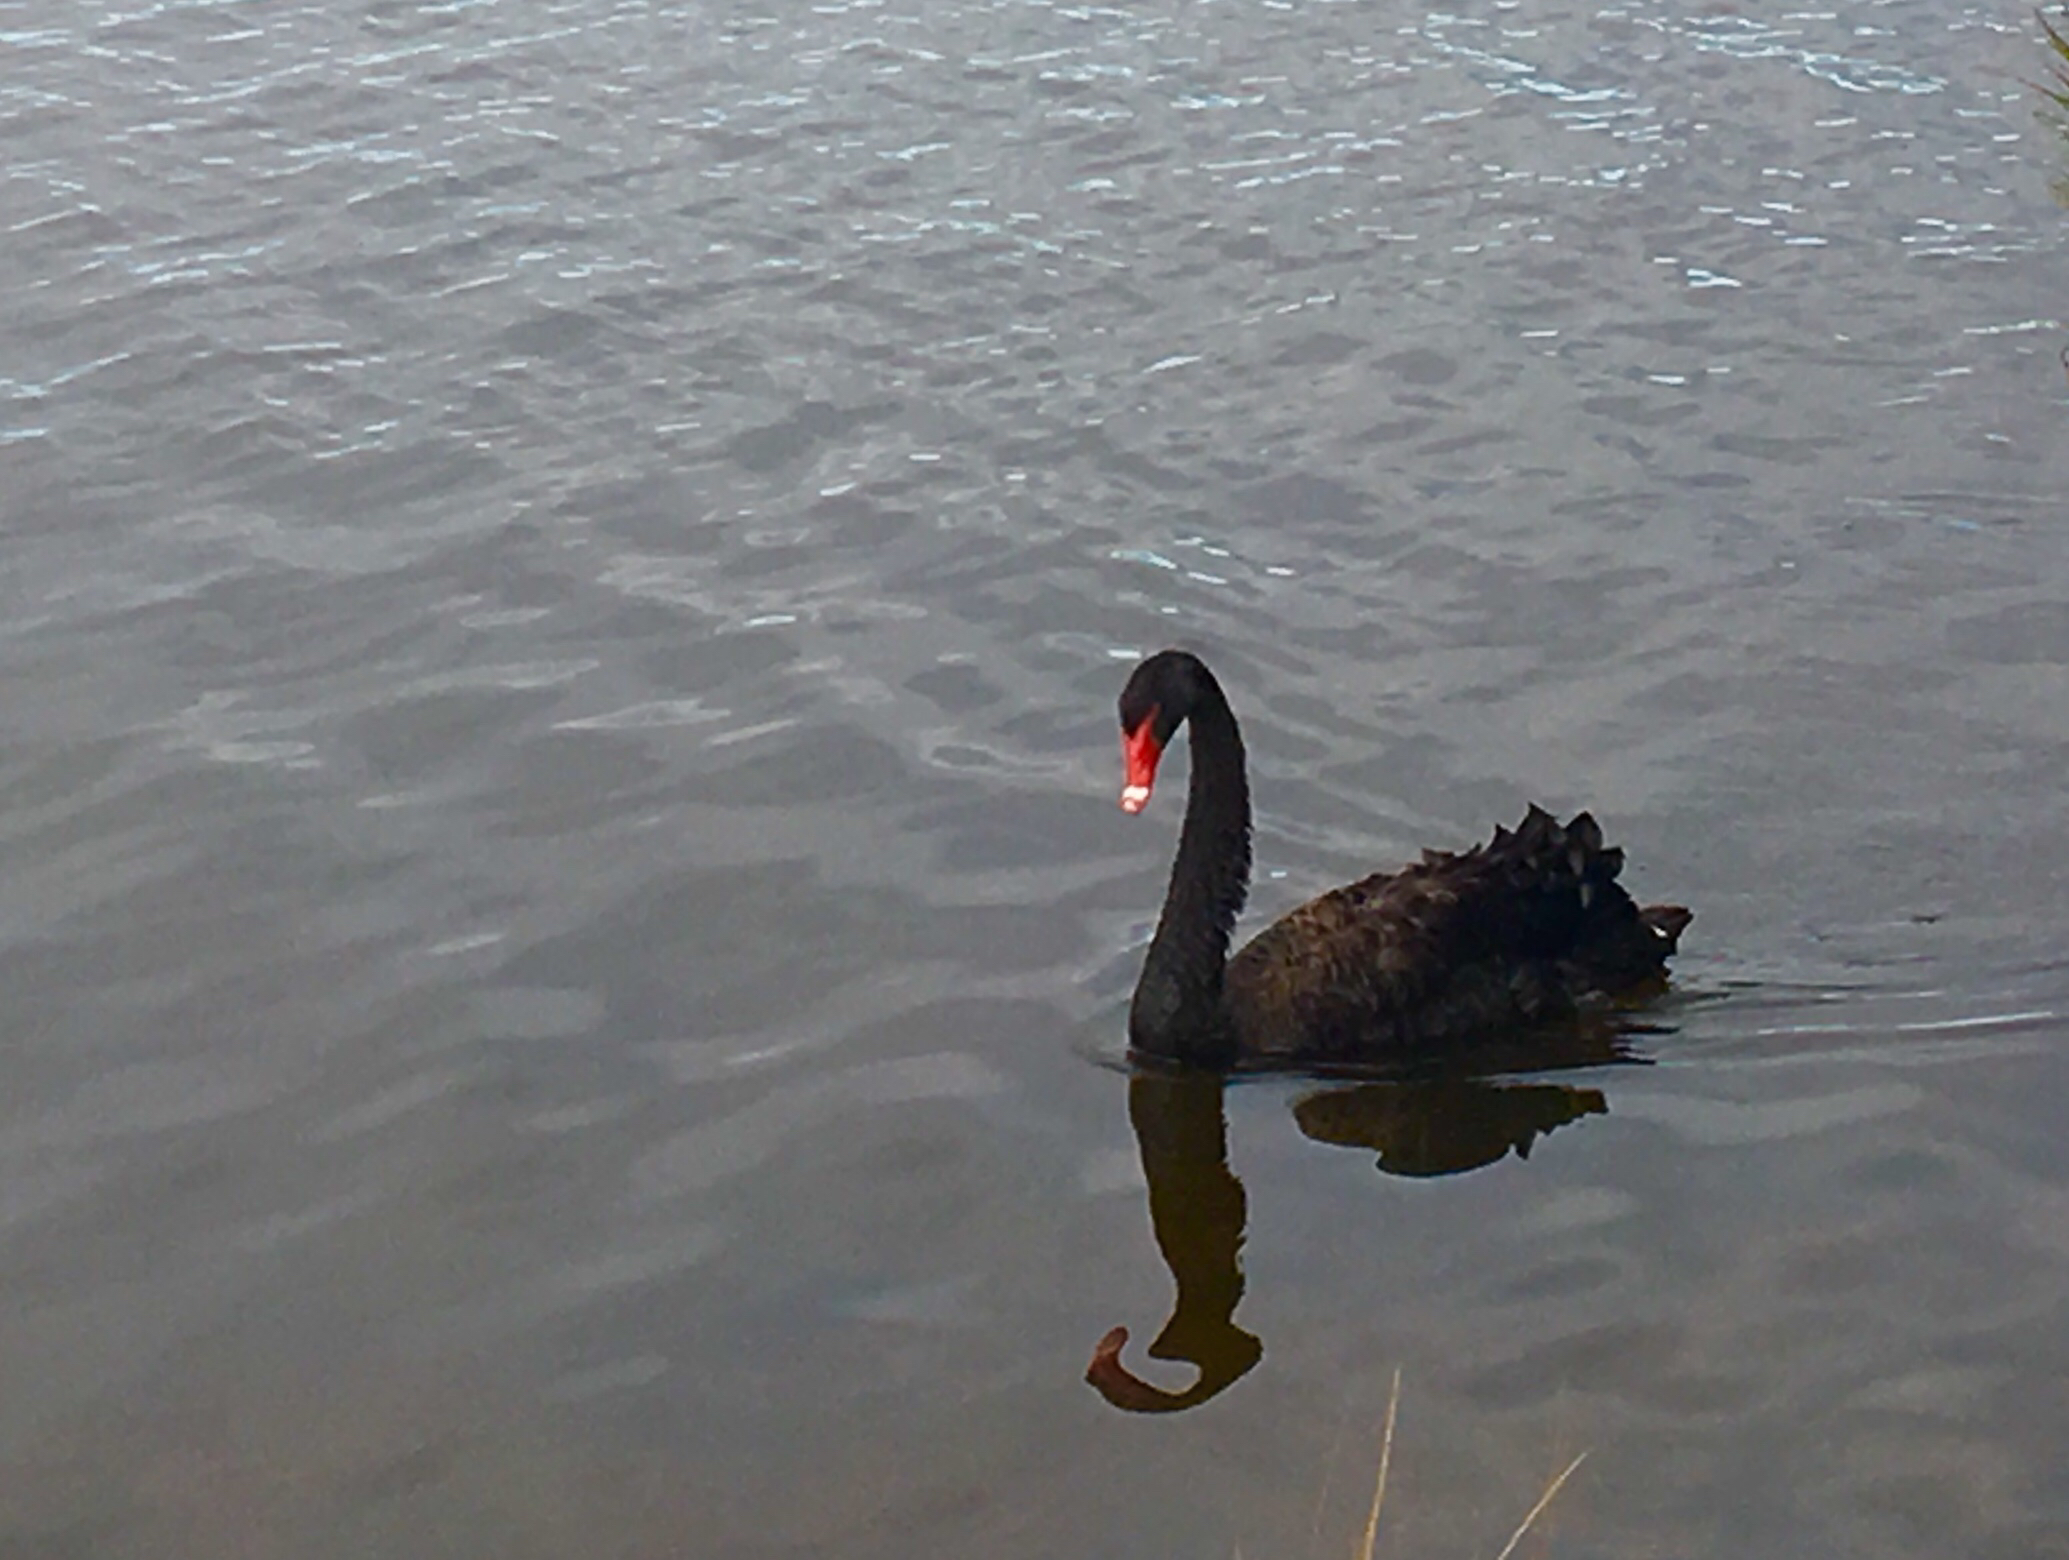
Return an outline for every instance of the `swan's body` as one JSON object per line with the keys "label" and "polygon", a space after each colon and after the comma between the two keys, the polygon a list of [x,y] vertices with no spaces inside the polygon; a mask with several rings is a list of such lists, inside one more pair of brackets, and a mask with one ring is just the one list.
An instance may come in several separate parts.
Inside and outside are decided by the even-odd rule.
{"label": "swan's body", "polygon": [[1463,853],[1425,852],[1422,862],[1335,889],[1294,910],[1229,957],[1232,928],[1248,894],[1251,819],[1242,741],[1226,699],[1205,663],[1182,651],[1164,651],[1139,665],[1119,700],[1127,774],[1121,805],[1132,814],[1147,803],[1159,757],[1180,724],[1190,725],[1192,754],[1188,807],[1166,900],[1130,1009],[1130,1045],[1137,1055],[1214,1068],[1381,1066],[1432,1059],[1471,1042],[1570,1017],[1590,998],[1636,989],[1661,975],[1691,914],[1678,906],[1639,907],[1616,881],[1623,860],[1585,812],[1563,825],[1534,805],[1517,831],[1498,829],[1490,843]]}

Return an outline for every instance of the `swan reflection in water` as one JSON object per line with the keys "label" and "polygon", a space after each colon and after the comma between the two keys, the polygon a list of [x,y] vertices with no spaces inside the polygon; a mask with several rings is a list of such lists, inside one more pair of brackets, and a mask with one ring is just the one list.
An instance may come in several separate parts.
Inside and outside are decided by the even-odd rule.
{"label": "swan reflection in water", "polygon": [[[1176,1299],[1169,1319],[1146,1351],[1152,1359],[1193,1365],[1199,1374],[1190,1385],[1174,1391],[1141,1378],[1121,1360],[1129,1330],[1117,1325],[1099,1341],[1085,1378],[1114,1408],[1141,1413],[1173,1413],[1209,1401],[1254,1368],[1263,1356],[1263,1343],[1233,1319],[1245,1287],[1239,1259],[1247,1208],[1245,1190],[1228,1163],[1223,1077],[1209,1072],[1144,1072],[1129,1078],[1129,1119],[1139,1146],[1155,1240],[1176,1284]],[[1512,1153],[1526,1160],[1538,1139],[1558,1128],[1608,1111],[1605,1095],[1597,1088],[1452,1075],[1323,1087],[1296,1100],[1292,1112],[1302,1132],[1317,1142],[1372,1151],[1381,1172],[1418,1178],[1457,1174],[1495,1163]],[[1623,1038],[1596,1033],[1569,1055],[1550,1062],[1539,1048],[1537,1067],[1636,1062]]]}

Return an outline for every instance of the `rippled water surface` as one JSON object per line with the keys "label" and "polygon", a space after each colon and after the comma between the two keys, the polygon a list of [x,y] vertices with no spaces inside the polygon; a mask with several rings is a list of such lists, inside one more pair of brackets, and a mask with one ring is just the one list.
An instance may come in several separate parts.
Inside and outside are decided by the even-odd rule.
{"label": "rippled water surface", "polygon": [[[2069,1555],[2069,962],[2069,546],[2061,143],[2032,112],[2045,41],[2024,6],[1905,0],[1759,13],[1705,0],[1495,0],[1454,15],[1360,0],[1067,4],[0,0],[0,510],[5,516],[0,922],[0,1552],[27,1557],[1344,1555],[1363,1525],[1390,1380],[1404,1379],[1381,1553],[1492,1555],[1561,1467],[1587,1452],[1521,1554]],[[1111,700],[1135,655],[1177,639],[1212,659],[1244,718],[1260,811],[1256,918],[1424,844],[1462,846],[1533,799],[1602,816],[1642,893],[1698,909],[1647,1068],[1596,1068],[1500,1093],[1323,1092],[1295,1081],[1162,1098],[1113,1065],[1182,796],[1121,816]],[[1176,1279],[1179,1343],[1213,1365],[1184,1414],[1123,1412],[1082,1379],[1096,1341],[1126,1323],[1125,1369],[1185,1397],[1193,1368],[1148,1360]]]}

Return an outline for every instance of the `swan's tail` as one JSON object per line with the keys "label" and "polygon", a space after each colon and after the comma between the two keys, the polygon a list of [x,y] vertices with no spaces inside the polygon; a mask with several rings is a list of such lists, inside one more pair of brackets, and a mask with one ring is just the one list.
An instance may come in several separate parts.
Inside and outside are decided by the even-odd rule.
{"label": "swan's tail", "polygon": [[1662,958],[1677,951],[1679,935],[1693,920],[1693,912],[1682,906],[1661,904],[1641,907],[1639,913],[1641,919],[1662,942]]}
{"label": "swan's tail", "polygon": [[1574,988],[1616,992],[1662,974],[1693,914],[1676,905],[1638,906],[1617,880],[1624,862],[1622,849],[1605,845],[1600,828],[1590,814],[1581,812],[1564,824],[1534,805],[1516,831],[1497,830],[1490,854],[1508,856],[1528,884],[1524,897],[1534,903],[1537,929],[1562,944]]}

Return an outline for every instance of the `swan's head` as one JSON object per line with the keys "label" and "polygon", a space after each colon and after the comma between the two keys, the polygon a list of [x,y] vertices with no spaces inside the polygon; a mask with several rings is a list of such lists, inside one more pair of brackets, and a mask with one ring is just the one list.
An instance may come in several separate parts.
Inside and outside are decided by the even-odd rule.
{"label": "swan's head", "polygon": [[1124,812],[1137,814],[1146,806],[1152,792],[1157,766],[1169,741],[1212,683],[1211,675],[1199,658],[1180,650],[1164,650],[1141,662],[1131,675],[1118,700],[1124,764],[1124,783],[1119,801]]}

